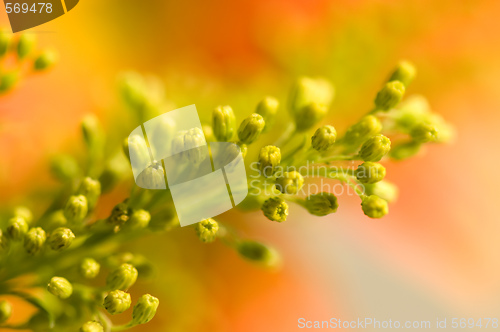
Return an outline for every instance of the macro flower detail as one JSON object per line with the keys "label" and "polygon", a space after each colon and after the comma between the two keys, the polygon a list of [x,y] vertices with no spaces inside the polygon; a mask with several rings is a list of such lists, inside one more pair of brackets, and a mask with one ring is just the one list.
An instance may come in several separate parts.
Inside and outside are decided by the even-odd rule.
{"label": "macro flower detail", "polygon": [[334,127],[329,125],[327,125],[317,129],[311,140],[311,145],[316,151],[321,152],[327,151],[332,148],[336,140],[337,133]]}
{"label": "macro flower detail", "polygon": [[149,322],[155,316],[157,309],[159,305],[159,301],[156,297],[146,294],[141,296],[135,305],[133,309],[132,317],[132,324],[138,325],[141,324],[145,324]]}
{"label": "macro flower detail", "polygon": [[403,83],[397,80],[395,81],[391,81],[385,84],[384,86],[378,93],[375,100],[375,104],[376,110],[381,110],[386,111],[396,106],[400,102],[404,95],[405,91],[405,87]]}
{"label": "macro flower detail", "polygon": [[142,229],[147,227],[151,219],[151,216],[149,212],[145,210],[141,209],[137,210],[133,210],[128,220],[125,224],[126,227],[130,229]]}
{"label": "macro flower detail", "polygon": [[53,231],[50,235],[48,239],[48,243],[50,246],[52,250],[56,250],[57,251],[65,249],[69,247],[72,243],[75,238],[75,235],[69,228],[61,227]]}
{"label": "macro flower detail", "polygon": [[238,243],[237,248],[238,253],[244,258],[257,264],[267,267],[275,267],[279,265],[281,260],[280,256],[274,248],[268,246],[256,241],[245,240]]}
{"label": "macro flower detail", "polygon": [[127,310],[131,305],[131,298],[130,294],[120,290],[115,290],[108,293],[104,300],[103,305],[106,310],[112,315],[120,314]]}
{"label": "macro flower detail", "polygon": [[304,183],[304,178],[299,172],[295,171],[286,172],[282,175],[276,178],[276,189],[282,192],[280,193],[293,195],[298,193],[302,187]]}
{"label": "macro flower detail", "polygon": [[219,142],[227,142],[231,140],[235,131],[236,121],[234,113],[230,106],[219,106],[214,109],[212,116],[212,121],[213,131],[214,135]]}
{"label": "macro flower detail", "polygon": [[279,106],[279,102],[275,97],[266,97],[258,103],[255,113],[261,115],[265,122],[265,126],[264,127],[263,132],[268,132],[274,124],[275,119]]}
{"label": "macro flower detail", "polygon": [[113,271],[109,274],[106,280],[106,285],[108,289],[117,290],[126,290],[130,288],[136,281],[138,276],[138,271],[134,266],[130,264],[125,263]]}
{"label": "macro flower detail", "polygon": [[46,239],[46,235],[45,231],[41,228],[39,227],[35,227],[37,228],[33,228],[28,231],[24,238],[24,247],[28,254],[33,255],[39,252],[42,248],[45,243]]}
{"label": "macro flower detail", "polygon": [[76,196],[71,196],[68,201],[64,210],[64,215],[70,224],[77,224],[83,221],[87,214],[88,210],[88,205],[86,197],[82,195],[78,195]]}
{"label": "macro flower detail", "polygon": [[[131,295],[126,292],[141,278],[154,278],[159,265],[131,249],[142,246],[131,242],[142,236],[172,231],[183,232],[172,193],[177,179],[169,173],[173,165],[179,171],[173,174],[194,179],[204,172],[225,172],[227,192],[234,202],[237,191],[249,193],[242,203],[235,205],[241,215],[261,209],[263,216],[254,213],[252,218],[264,217],[280,223],[293,218],[303,218],[304,214],[294,215],[294,204],[327,221],[334,221],[341,199],[331,190],[314,186],[325,181],[340,185],[361,200],[361,211],[370,218],[383,218],[398,196],[398,187],[385,178],[391,175],[379,161],[408,159],[418,153],[423,154],[428,145],[451,142],[455,134],[453,127],[432,110],[423,96],[404,96],[406,88],[415,77],[416,70],[409,62],[401,62],[377,95],[375,108],[359,114],[357,121],[346,123],[339,117],[337,129],[320,121],[338,121],[327,117],[335,92],[333,85],[325,79],[302,77],[294,83],[289,95],[283,99],[251,95],[245,101],[234,100],[235,111],[252,107],[252,100],[260,100],[250,116],[239,119],[229,106],[219,106],[210,114],[201,114],[195,129],[176,128],[177,120],[163,118],[156,123],[148,121],[177,106],[175,101],[165,98],[165,88],[157,78],[128,73],[119,82],[121,104],[123,118],[105,119],[106,114],[85,116],[79,129],[84,149],[74,154],[56,154],[50,158],[50,172],[57,181],[58,191],[51,187],[43,191],[46,197],[36,192],[26,196],[25,206],[14,206],[5,210],[4,226],[0,230],[0,258],[6,263],[0,274],[6,282],[1,285],[5,291],[35,305],[37,312],[20,324],[11,319],[13,329],[96,332],[121,331],[149,322],[157,312],[159,300],[148,294],[141,296],[134,306],[131,319],[119,326],[108,316],[122,313],[132,305]],[[265,268],[278,268],[281,262],[280,253],[271,246],[245,237],[235,226],[224,223],[232,217],[215,213],[215,217],[193,224],[192,240],[210,243],[217,241],[234,251],[243,259]],[[42,73],[54,64],[48,52],[36,50],[25,38],[0,33],[0,56],[19,59],[22,54],[25,67]],[[242,187],[231,185],[231,166],[218,167],[206,160],[216,144],[224,144],[221,154],[224,166],[236,159],[253,171],[242,174]],[[24,74],[18,69],[0,72],[0,92],[9,92]],[[14,302],[1,301],[0,306],[0,325],[10,317]],[[137,126],[136,121],[144,125],[123,140],[127,127]],[[196,190],[204,194],[207,187],[197,182]],[[141,163],[141,172],[133,173],[135,162]],[[105,129],[98,118],[102,116],[110,126]],[[347,95],[338,105],[343,108],[351,95]],[[193,206],[199,203],[187,196]],[[196,174],[188,168],[196,165]],[[216,106],[219,101],[207,101]],[[49,279],[46,291],[41,291]]]}
{"label": "macro flower detail", "polygon": [[304,204],[309,213],[316,216],[325,216],[332,213],[336,212],[339,205],[338,204],[337,197],[333,194],[324,192],[317,194],[313,194],[307,197]]}
{"label": "macro flower detail", "polygon": [[357,178],[360,183],[369,184],[375,183],[383,180],[386,174],[386,169],[381,164],[372,162],[365,162],[358,166],[355,172]]}
{"label": "macro flower detail", "polygon": [[366,115],[358,122],[350,127],[349,128],[346,133],[344,139],[347,143],[351,143],[358,144],[362,143],[371,137],[376,135],[380,133],[382,129],[382,125],[379,119],[372,115]]}
{"label": "macro flower detail", "polygon": [[265,126],[265,122],[262,116],[258,114],[254,113],[246,118],[240,125],[238,131],[238,137],[241,142],[248,145],[254,142],[258,138]]}
{"label": "macro flower detail", "polygon": [[89,210],[92,210],[97,202],[97,201],[101,194],[101,186],[100,182],[89,177],[86,177],[82,182],[79,187],[78,194],[81,195],[85,196],[87,200]]}
{"label": "macro flower detail", "polygon": [[47,287],[47,290],[52,294],[57,297],[61,299],[66,299],[70,297],[71,296],[73,292],[73,288],[71,284],[67,279],[60,277],[53,277],[50,281]]}
{"label": "macro flower detail", "polygon": [[415,67],[411,62],[407,61],[401,61],[391,75],[389,79],[389,81],[400,81],[406,88],[412,82],[416,75],[416,69]]}
{"label": "macro flower detail", "polygon": [[433,125],[429,123],[422,123],[418,124],[411,130],[410,135],[415,142],[420,143],[434,142],[438,140],[439,134],[438,129]]}
{"label": "macro flower detail", "polygon": [[362,146],[360,150],[359,155],[363,161],[369,161],[376,162],[381,160],[384,156],[388,154],[391,148],[391,143],[390,139],[385,136],[381,135],[376,135],[366,141]]}
{"label": "macro flower detail", "polygon": [[6,230],[6,235],[12,240],[17,241],[22,240],[27,232],[28,232],[29,226],[25,219],[21,217],[12,217],[8,222]]}
{"label": "macro flower detail", "polygon": [[286,221],[288,214],[288,205],[284,200],[279,197],[271,197],[264,202],[262,206],[262,210],[265,216],[269,219],[273,221],[281,222]]}
{"label": "macro flower detail", "polygon": [[215,241],[215,240],[217,236],[217,232],[219,231],[219,227],[218,223],[214,220],[210,218],[205,220],[204,220],[194,225],[196,233],[200,240],[201,241],[207,243]]}
{"label": "macro flower detail", "polygon": [[363,210],[364,214],[371,218],[381,218],[388,213],[388,205],[387,201],[375,195],[371,195],[364,198],[361,205]]}
{"label": "macro flower detail", "polygon": [[281,160],[281,153],[279,148],[275,146],[270,145],[264,147],[260,150],[258,158],[259,168],[262,175],[266,177],[269,177],[273,175],[276,167],[280,164]]}
{"label": "macro flower detail", "polygon": [[329,109],[334,97],[334,89],[328,80],[316,78],[302,77],[294,83],[289,94],[288,107],[294,119],[296,130],[300,132],[303,131],[308,130],[325,116]]}
{"label": "macro flower detail", "polygon": [[80,275],[87,279],[92,279],[96,277],[99,273],[100,269],[100,265],[95,259],[91,258],[84,258],[81,262],[79,268]]}

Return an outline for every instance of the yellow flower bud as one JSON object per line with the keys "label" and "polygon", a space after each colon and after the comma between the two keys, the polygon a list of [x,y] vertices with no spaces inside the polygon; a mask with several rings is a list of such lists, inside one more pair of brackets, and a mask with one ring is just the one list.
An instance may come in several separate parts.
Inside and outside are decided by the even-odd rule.
{"label": "yellow flower bud", "polygon": [[391,143],[390,139],[385,136],[381,135],[376,135],[367,140],[362,146],[360,150],[359,155],[363,161],[370,161],[374,162],[379,161],[389,152],[391,147]]}
{"label": "yellow flower bud", "polygon": [[364,214],[371,218],[381,218],[385,216],[388,212],[388,205],[387,201],[379,197],[374,195],[370,195],[363,199],[361,204]]}
{"label": "yellow flower bud", "polygon": [[238,137],[241,142],[245,144],[250,144],[257,140],[265,125],[265,121],[261,115],[254,113],[244,120],[240,125],[238,132]]}
{"label": "yellow flower bud", "polygon": [[69,228],[61,227],[53,231],[50,235],[48,241],[49,244],[52,249],[58,251],[68,248],[71,244],[75,238],[75,235]]}
{"label": "yellow flower bud", "polygon": [[312,137],[311,142],[312,146],[316,151],[321,152],[327,151],[332,148],[336,140],[337,135],[336,131],[334,127],[329,125],[325,125],[325,126],[318,128],[315,133]]}
{"label": "yellow flower bud", "polygon": [[145,294],[139,299],[133,309],[132,319],[132,323],[136,325],[149,323],[148,322],[155,316],[157,309],[159,305],[159,300],[155,297],[154,297],[149,294]]}
{"label": "yellow flower bud", "polygon": [[215,241],[219,227],[218,223],[214,220],[210,218],[205,220],[204,220],[194,225],[197,235],[201,241],[207,243]]}
{"label": "yellow flower bud", "polygon": [[92,258],[86,258],[82,260],[80,264],[79,271],[82,276],[87,279],[92,279],[96,277],[99,273],[100,269],[100,265],[97,261]]}
{"label": "yellow flower bud", "polygon": [[281,153],[279,148],[275,146],[270,145],[262,148],[260,151],[258,159],[259,167],[261,174],[266,177],[269,177],[273,175],[276,167],[280,164],[281,160]]}
{"label": "yellow flower bud", "polygon": [[136,268],[130,264],[124,263],[119,267],[108,275],[106,282],[108,288],[111,289],[128,290],[136,281],[138,276],[138,272]]}
{"label": "yellow flower bud", "polygon": [[123,313],[125,311],[130,307],[131,303],[131,298],[129,294],[120,290],[115,290],[108,293],[104,300],[103,305],[108,312],[112,315]]}
{"label": "yellow flower bud", "polygon": [[71,284],[67,279],[60,277],[53,277],[50,281],[47,287],[48,291],[55,296],[61,299],[65,299],[70,297],[72,295],[73,289],[72,285]]}
{"label": "yellow flower bud", "polygon": [[271,197],[264,202],[261,208],[265,216],[269,219],[273,221],[281,222],[286,221],[288,214],[288,205],[284,200],[279,197]]}
{"label": "yellow flower bud", "polygon": [[312,215],[319,216],[325,216],[329,214],[337,212],[338,204],[337,199],[335,195],[327,192],[321,192],[323,193],[313,194],[308,196],[304,204],[307,209]]}
{"label": "yellow flower bud", "polygon": [[272,97],[266,97],[257,105],[255,113],[256,113],[262,116],[265,122],[265,126],[264,127],[263,132],[268,132],[274,123],[275,117],[279,107],[279,102],[276,98]]}
{"label": "yellow flower bud", "polygon": [[289,194],[293,195],[298,193],[302,187],[304,183],[304,178],[299,172],[295,171],[286,172],[281,176],[276,179],[276,189],[277,189],[284,194]]}
{"label": "yellow flower bud", "polygon": [[36,227],[29,230],[27,234],[25,235],[24,240],[24,247],[28,254],[33,255],[39,252],[42,248],[45,243],[46,239],[46,235],[45,231],[41,228],[40,227]]}
{"label": "yellow flower bud", "polygon": [[411,62],[407,61],[401,61],[391,75],[388,81],[399,81],[403,83],[405,87],[409,87],[407,86],[412,82],[416,75],[417,71],[415,67]]}
{"label": "yellow flower bud", "polygon": [[355,174],[359,182],[369,184],[375,183],[381,181],[385,177],[386,173],[386,169],[380,164],[372,162],[364,162],[356,168]]}
{"label": "yellow flower bud", "polygon": [[404,84],[399,81],[392,81],[385,84],[384,86],[378,93],[375,100],[375,106],[377,110],[381,110],[386,111],[394,107],[400,102],[403,97],[405,92],[405,88]]}
{"label": "yellow flower bud", "polygon": [[234,113],[230,106],[219,106],[214,109],[212,114],[213,126],[213,131],[215,136],[219,142],[226,142],[230,141],[233,136],[235,129],[236,121]]}

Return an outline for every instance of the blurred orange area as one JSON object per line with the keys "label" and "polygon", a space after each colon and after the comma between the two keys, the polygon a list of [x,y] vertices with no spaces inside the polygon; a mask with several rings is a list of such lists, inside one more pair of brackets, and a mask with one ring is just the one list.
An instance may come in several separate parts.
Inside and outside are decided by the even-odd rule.
{"label": "blurred orange area", "polygon": [[[419,74],[407,93],[425,95],[433,108],[455,126],[459,135],[454,145],[433,146],[413,160],[387,164],[388,178],[400,187],[400,199],[390,206],[390,214],[380,221],[363,217],[358,197],[340,197],[338,213],[319,219],[292,205],[289,219],[280,225],[264,218],[260,212],[246,216],[234,211],[224,214],[221,220],[243,229],[244,234],[274,245],[283,252],[286,267],[274,273],[253,266],[222,245],[204,245],[186,228],[138,242],[130,246],[149,255],[159,268],[157,279],[140,285],[143,291],[154,292],[161,302],[157,317],[138,331],[290,331],[298,328],[298,319],[315,320],[372,318],[400,320],[428,319],[434,322],[437,317],[495,317],[500,307],[500,253],[498,205],[500,174],[497,170],[500,136],[497,128],[500,120],[500,4],[498,0],[435,1],[431,0],[389,1],[265,0],[166,1],[153,0],[140,2],[112,0],[104,1],[83,1],[67,15],[32,30],[42,46],[56,49],[61,61],[49,72],[28,77],[0,101],[0,198],[3,207],[22,202],[23,195],[44,186],[57,186],[48,174],[47,159],[61,150],[79,155],[83,149],[78,124],[85,113],[96,113],[109,129],[119,126],[126,112],[118,107],[116,87],[117,74],[130,69],[159,76],[165,82],[167,99],[179,107],[196,103],[203,120],[210,119],[209,111],[218,104],[232,104],[239,119],[250,113],[263,95],[276,95],[283,103],[291,80],[300,75],[320,75],[332,80],[338,91],[331,114],[324,122],[335,126],[340,132],[372,107],[373,98],[391,69],[402,58],[415,62]],[[109,211],[122,192],[105,199]],[[2,26],[9,25],[4,11],[0,16]]]}

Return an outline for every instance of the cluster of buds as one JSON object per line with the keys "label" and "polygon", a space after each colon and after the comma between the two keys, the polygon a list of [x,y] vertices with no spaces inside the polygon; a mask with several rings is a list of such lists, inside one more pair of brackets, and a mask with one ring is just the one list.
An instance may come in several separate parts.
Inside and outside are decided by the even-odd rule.
{"label": "cluster of buds", "polygon": [[[27,207],[16,207],[0,229],[0,258],[9,269],[0,268],[0,282],[28,275],[36,275],[32,287],[44,286],[53,298],[49,301],[29,298],[41,310],[23,325],[8,325],[13,306],[7,301],[0,301],[0,325],[18,329],[42,330],[50,328],[83,332],[118,331],[147,323],[154,318],[160,300],[149,294],[144,294],[135,301],[130,322],[114,326],[109,317],[123,313],[132,307],[134,300],[129,290],[139,278],[154,275],[154,267],[141,255],[129,253],[113,254],[124,242],[149,233],[169,230],[179,227],[162,160],[154,161],[152,156],[162,152],[146,143],[150,139],[159,140],[171,130],[172,124],[167,121],[161,123],[149,133],[151,137],[134,136],[126,140],[122,152],[110,155],[104,152],[116,150],[116,146],[105,150],[106,139],[98,118],[92,115],[84,118],[81,127],[84,145],[87,149],[87,161],[82,167],[73,156],[59,155],[52,157],[50,168],[54,177],[63,183],[61,192],[47,209],[35,218]],[[386,170],[382,163],[389,158],[402,161],[420,152],[426,144],[449,142],[453,137],[453,129],[438,115],[432,112],[422,97],[402,98],[417,73],[413,65],[405,61],[399,64],[374,98],[374,107],[344,131],[339,131],[331,124],[320,123],[331,108],[335,89],[326,79],[303,77],[293,83],[286,105],[292,122],[279,138],[267,142],[265,134],[272,135],[280,107],[278,99],[268,95],[258,102],[253,112],[238,124],[232,106],[218,106],[213,109],[210,125],[171,134],[172,145],[165,148],[174,154],[180,170],[187,165],[199,165],[209,157],[209,152],[202,148],[206,141],[233,142],[224,153],[229,162],[240,152],[247,163],[256,156],[252,184],[248,196],[239,206],[244,210],[261,209],[265,217],[274,222],[284,223],[290,213],[290,204],[296,204],[312,215],[322,217],[335,213],[339,207],[339,199],[331,191],[307,192],[308,178],[315,165],[329,165],[339,161],[341,167],[319,175],[352,188],[361,201],[361,211],[370,218],[384,218],[397,196],[397,187],[386,179]],[[246,260],[266,268],[276,268],[282,263],[278,251],[261,242],[243,238],[233,229],[217,218],[210,218],[193,225],[194,233],[202,243],[210,243],[220,240]],[[124,104],[133,112],[141,123],[159,114],[166,104],[161,86],[157,80],[145,78],[135,74],[126,74],[119,85]],[[123,186],[116,185],[130,173],[130,159],[144,160],[148,166],[137,178],[128,198],[116,204],[103,219],[96,218],[96,211],[102,211],[99,200],[102,194]],[[35,70],[47,69],[54,60],[49,54],[41,54],[35,59],[29,35],[23,35],[16,41],[0,32],[0,57],[7,56],[14,44],[18,61],[32,59]],[[86,312],[78,319],[69,319],[60,311],[61,305],[74,307],[67,312]],[[1,70],[0,92],[9,90],[13,81]],[[345,160],[357,165],[356,170],[342,167]],[[94,284],[105,279],[98,276],[107,273],[104,285]],[[42,327],[39,317],[44,315],[48,317]],[[144,190],[143,187],[163,190]],[[17,257],[24,254],[22,263]]]}
{"label": "cluster of buds", "polygon": [[[303,172],[303,166],[310,163],[331,165],[335,162],[349,161],[358,163],[357,169],[340,168],[320,176],[339,181],[351,187],[361,200],[361,211],[370,218],[380,218],[388,214],[388,203],[393,202],[398,194],[395,186],[386,180],[386,168],[380,163],[389,158],[401,160],[414,155],[427,143],[447,143],[452,137],[452,128],[437,115],[431,112],[421,98],[416,101],[411,97],[403,101],[404,95],[416,75],[416,68],[409,61],[402,61],[396,67],[374,98],[374,108],[340,135],[332,124],[318,126],[310,137],[310,132],[326,115],[334,98],[334,88],[327,80],[320,78],[302,77],[293,84],[288,99],[287,106],[293,121],[293,126],[284,132],[274,144],[262,145],[258,154],[257,167],[252,169],[258,171],[260,178],[252,182],[257,193],[251,190],[249,196],[241,205],[244,210],[259,206],[268,219],[279,222],[285,221],[289,213],[288,203],[295,203],[303,207],[312,215],[325,216],[337,211],[339,204],[336,196],[331,192],[307,192],[305,184],[310,172]],[[275,97],[266,97],[257,104],[255,112],[243,121],[237,131],[239,142],[249,145],[260,141],[261,134],[269,131],[273,125],[280,103]],[[213,125],[205,130],[215,132],[215,140],[228,141],[234,131],[235,118],[231,106],[217,107],[213,114]]]}
{"label": "cluster of buds", "polygon": [[[4,30],[0,30],[0,58],[1,62],[0,69],[0,94],[6,93],[12,90],[20,80],[27,62],[32,72],[39,72],[47,70],[57,62],[57,55],[54,51],[47,49],[41,51],[37,49],[35,35],[31,33],[25,33],[18,36]],[[11,58],[15,61],[4,61],[8,58]],[[12,65],[6,66],[7,63]]]}

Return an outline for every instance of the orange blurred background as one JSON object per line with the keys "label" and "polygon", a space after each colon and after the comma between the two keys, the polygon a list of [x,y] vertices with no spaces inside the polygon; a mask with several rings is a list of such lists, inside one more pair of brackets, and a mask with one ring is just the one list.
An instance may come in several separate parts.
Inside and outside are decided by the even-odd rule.
{"label": "orange blurred background", "polygon": [[[48,175],[47,158],[59,150],[76,151],[81,148],[78,125],[84,113],[96,112],[109,128],[120,125],[121,109],[117,109],[116,76],[128,69],[159,76],[165,83],[167,99],[177,106],[196,104],[203,119],[208,120],[211,109],[218,104],[232,104],[240,118],[250,113],[263,95],[276,95],[283,101],[291,81],[300,74],[325,76],[334,83],[338,92],[331,115],[323,122],[332,124],[340,131],[371,108],[373,97],[388,73],[400,58],[414,61],[420,73],[408,92],[426,95],[433,109],[457,127],[458,138],[452,146],[433,146],[417,158],[388,165],[388,179],[399,185],[400,197],[384,220],[371,220],[362,215],[357,197],[341,197],[338,213],[319,219],[293,205],[289,219],[283,224],[272,223],[259,213],[247,215],[232,211],[221,218],[243,230],[244,234],[275,245],[284,255],[284,269],[274,273],[256,268],[219,243],[207,246],[199,242],[191,232],[183,228],[131,244],[131,249],[147,254],[160,268],[157,279],[141,282],[135,295],[148,291],[161,299],[158,315],[142,331],[289,331],[298,329],[298,319],[315,320],[371,318],[399,320],[435,320],[439,318],[498,318],[500,306],[500,220],[497,210],[500,176],[495,166],[499,163],[500,134],[497,128],[500,121],[500,2],[496,0],[436,1],[427,0],[391,1],[264,0],[164,1],[84,1],[65,16],[29,31],[38,36],[40,45],[57,49],[61,61],[51,72],[30,77],[0,102],[0,196],[2,208],[22,201],[23,195],[35,188],[53,184]],[[1,26],[9,25],[6,15],[2,10]]]}

